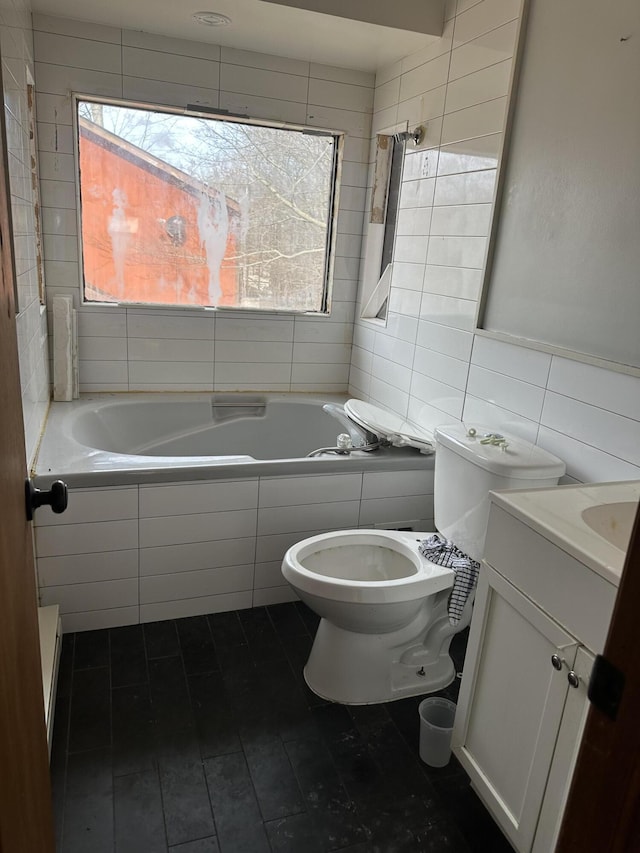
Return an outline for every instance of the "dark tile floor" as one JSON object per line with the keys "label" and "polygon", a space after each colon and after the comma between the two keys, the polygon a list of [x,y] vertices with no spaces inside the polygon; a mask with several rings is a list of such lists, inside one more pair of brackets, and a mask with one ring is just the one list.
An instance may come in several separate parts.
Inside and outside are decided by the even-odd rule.
{"label": "dark tile floor", "polygon": [[[418,759],[418,697],[381,705],[350,707],[324,702],[307,689],[301,674],[316,626],[316,617],[300,603],[69,635],[64,637],[51,764],[59,853],[263,853],[316,853],[339,850],[351,853],[395,853],[400,850],[427,853],[507,853],[510,848],[470,788],[469,781],[455,759],[443,770],[428,768]],[[467,632],[456,637],[452,653],[461,669]],[[457,681],[444,694],[456,698]]]}

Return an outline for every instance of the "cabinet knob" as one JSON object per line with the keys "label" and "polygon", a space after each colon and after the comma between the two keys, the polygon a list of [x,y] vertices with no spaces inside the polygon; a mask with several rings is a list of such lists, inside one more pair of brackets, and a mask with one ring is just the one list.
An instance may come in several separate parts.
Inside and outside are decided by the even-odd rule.
{"label": "cabinet knob", "polygon": [[574,670],[570,670],[567,675],[567,679],[570,686],[574,688],[578,687],[580,683],[580,678]]}
{"label": "cabinet knob", "polygon": [[555,670],[560,671],[565,663],[565,660],[561,658],[558,654],[553,654],[551,657],[551,664]]}

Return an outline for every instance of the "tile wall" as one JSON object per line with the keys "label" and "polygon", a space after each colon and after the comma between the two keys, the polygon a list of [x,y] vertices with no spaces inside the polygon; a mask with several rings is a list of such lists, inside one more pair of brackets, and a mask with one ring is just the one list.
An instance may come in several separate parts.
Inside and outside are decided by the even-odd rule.
{"label": "tile wall", "polygon": [[640,378],[473,334],[491,220],[497,169],[500,159],[511,73],[519,26],[520,0],[449,0],[443,38],[422,51],[380,71],[376,78],[373,127],[374,133],[406,120],[410,128],[427,121],[427,138],[418,151],[408,146],[404,168],[387,325],[356,319],[349,393],[381,404],[428,427],[462,419],[512,431],[556,453],[567,462],[567,482],[640,478]]}
{"label": "tile wall", "polygon": [[194,103],[262,117],[346,131],[332,310],[330,318],[248,313],[83,307],[79,319],[80,391],[209,390],[345,391],[347,385],[360,252],[374,83],[374,75],[267,55],[38,15],[34,15],[34,37],[47,289],[49,295],[70,294],[80,303],[76,210],[70,91],[179,106]]}
{"label": "tile wall", "polygon": [[48,406],[49,390],[46,315],[40,304],[36,260],[34,204],[31,185],[31,162],[29,132],[29,110],[27,94],[27,72],[31,73],[33,79],[33,45],[30,4],[27,0],[9,0],[0,11],[0,47],[2,55],[3,92],[7,138],[7,148],[18,296],[17,330],[27,462],[32,460]]}
{"label": "tile wall", "polygon": [[421,457],[415,470],[284,477],[266,477],[238,480],[71,490],[68,510],[59,517],[43,506],[34,523],[41,604],[59,603],[65,632],[102,628],[273,604],[296,598],[280,572],[286,548],[310,535],[331,530],[415,521],[417,530],[433,530],[433,457]]}

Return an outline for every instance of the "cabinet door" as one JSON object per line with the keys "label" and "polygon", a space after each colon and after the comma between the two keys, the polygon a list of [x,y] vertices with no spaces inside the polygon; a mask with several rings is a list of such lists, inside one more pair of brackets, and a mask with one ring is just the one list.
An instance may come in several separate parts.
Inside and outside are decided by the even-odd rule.
{"label": "cabinet door", "polygon": [[577,652],[573,668],[580,680],[577,687],[569,689],[548,779],[533,847],[533,853],[548,853],[555,849],[570,784],[577,757],[589,707],[587,688],[595,656],[584,647],[580,647]]}
{"label": "cabinet door", "polygon": [[560,672],[552,667],[551,656],[555,653],[573,668],[577,645],[576,640],[487,564],[482,569],[463,676],[453,737],[454,751],[470,776],[474,787],[516,850],[526,853],[531,850],[564,706],[569,688],[566,665]]}

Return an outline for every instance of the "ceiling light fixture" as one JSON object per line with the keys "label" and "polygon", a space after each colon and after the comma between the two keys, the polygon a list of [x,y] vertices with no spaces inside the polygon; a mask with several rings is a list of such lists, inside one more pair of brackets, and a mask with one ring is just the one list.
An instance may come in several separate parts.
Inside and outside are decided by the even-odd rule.
{"label": "ceiling light fixture", "polygon": [[231,23],[231,18],[221,13],[206,11],[201,11],[193,14],[193,18],[199,23],[205,25],[218,27],[227,25]]}

